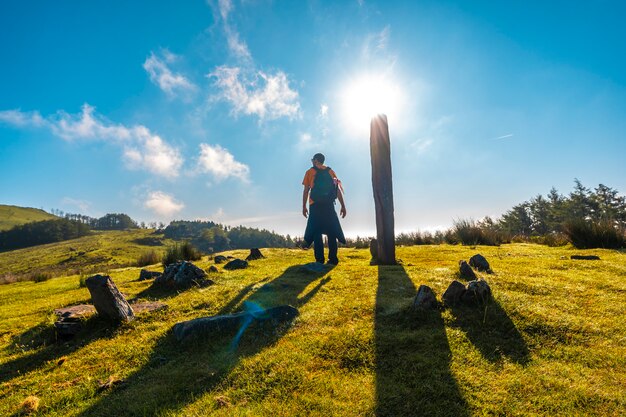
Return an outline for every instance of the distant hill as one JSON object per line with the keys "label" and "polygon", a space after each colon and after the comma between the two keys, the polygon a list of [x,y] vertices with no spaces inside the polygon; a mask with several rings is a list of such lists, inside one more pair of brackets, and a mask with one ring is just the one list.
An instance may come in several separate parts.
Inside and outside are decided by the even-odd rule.
{"label": "distant hill", "polygon": [[49,220],[59,218],[40,209],[20,207],[9,205],[0,205],[0,231],[12,229],[15,226],[37,221]]}

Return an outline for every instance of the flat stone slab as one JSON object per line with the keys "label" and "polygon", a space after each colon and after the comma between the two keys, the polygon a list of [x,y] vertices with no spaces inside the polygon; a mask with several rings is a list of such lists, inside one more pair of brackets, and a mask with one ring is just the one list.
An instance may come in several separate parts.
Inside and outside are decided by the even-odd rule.
{"label": "flat stone slab", "polygon": [[247,311],[233,314],[205,317],[177,323],[172,328],[174,335],[179,342],[200,337],[217,337],[240,330],[244,329],[253,322],[263,322],[270,321],[277,324],[287,322],[295,318],[299,313],[297,309],[288,305],[279,306],[267,309],[260,309],[253,311]]}
{"label": "flat stone slab", "polygon": [[[76,321],[87,318],[95,314],[96,310],[94,306],[90,304],[83,304],[56,309],[53,312],[63,321]],[[130,304],[135,312],[139,313],[155,311],[163,309],[167,307],[167,305],[161,302],[139,302]]]}

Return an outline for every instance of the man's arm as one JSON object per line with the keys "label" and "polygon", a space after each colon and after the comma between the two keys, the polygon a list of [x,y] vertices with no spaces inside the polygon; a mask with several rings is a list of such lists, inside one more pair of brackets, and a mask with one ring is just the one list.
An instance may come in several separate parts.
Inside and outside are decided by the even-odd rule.
{"label": "man's arm", "polygon": [[302,213],[305,218],[308,217],[307,202],[309,194],[311,187],[307,185],[304,185],[303,195],[302,200]]}
{"label": "man's arm", "polygon": [[340,214],[342,218],[345,218],[346,214],[347,214],[345,205],[343,197],[343,193],[341,189],[342,188],[339,188],[337,194],[338,199],[341,205]]}

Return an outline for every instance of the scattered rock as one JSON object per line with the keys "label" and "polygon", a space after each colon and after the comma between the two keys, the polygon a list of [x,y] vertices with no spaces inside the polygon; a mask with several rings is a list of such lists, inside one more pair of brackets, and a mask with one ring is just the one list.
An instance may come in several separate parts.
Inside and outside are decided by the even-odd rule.
{"label": "scattered rock", "polygon": [[37,412],[39,406],[40,400],[38,397],[34,396],[30,395],[32,396],[29,396],[21,403],[20,408],[20,414],[25,415],[29,415],[34,413]]}
{"label": "scattered rock", "polygon": [[595,255],[572,255],[570,258],[573,260],[600,260],[600,257]]}
{"label": "scattered rock", "polygon": [[298,272],[311,273],[320,273],[328,271],[332,269],[332,265],[325,264],[317,262],[312,262],[300,266],[298,269]]}
{"label": "scattered rock", "polygon": [[68,357],[64,356],[60,358],[57,362],[57,366],[61,366],[62,365],[66,362],[67,358]]}
{"label": "scattered rock", "polygon": [[472,256],[469,261],[469,265],[482,272],[486,272],[490,273],[491,269],[489,264],[485,257],[479,254],[475,254],[477,255]]}
{"label": "scattered rock", "polygon": [[106,382],[102,383],[99,384],[97,391],[100,392],[107,390],[114,387],[125,383],[125,380],[112,376],[110,376]]}
{"label": "scattered rock", "polygon": [[222,255],[217,255],[216,257],[215,255],[214,261],[216,264],[220,264],[226,262],[227,262],[228,258],[226,256]]}
{"label": "scattered rock", "polygon": [[470,281],[467,285],[466,290],[462,297],[462,301],[469,303],[479,303],[481,304],[485,302],[490,298],[491,294],[491,290],[486,280],[478,280]]}
{"label": "scattered rock", "polygon": [[212,281],[206,279],[207,273],[203,270],[192,263],[187,261],[178,261],[167,266],[163,274],[154,280],[153,285],[158,286],[163,286],[173,288],[187,288],[194,285],[200,285],[205,284],[205,281],[210,281],[209,285],[213,283]]}
{"label": "scattered rock", "polygon": [[177,340],[180,342],[203,336],[206,337],[218,337],[226,334],[230,334],[253,322],[262,322],[269,321],[277,325],[294,319],[299,313],[297,309],[288,305],[284,305],[268,309],[261,309],[254,311],[247,311],[234,314],[206,317],[178,323],[173,326],[173,333]]}
{"label": "scattered rock", "polygon": [[436,297],[434,293],[431,288],[425,285],[420,285],[417,294],[414,299],[413,304],[413,308],[418,309],[424,310],[436,308],[438,304]]}
{"label": "scattered rock", "polygon": [[238,259],[234,259],[226,264],[223,269],[229,270],[244,269],[248,267],[248,262],[244,260]]}
{"label": "scattered rock", "polygon": [[457,304],[461,299],[466,290],[465,286],[461,282],[454,280],[449,286],[444,293],[442,299],[445,305],[449,306]]}
{"label": "scattered rock", "polygon": [[117,288],[109,276],[103,275],[95,275],[86,279],[85,283],[91,295],[92,301],[97,312],[100,316],[117,321],[129,321],[134,319],[134,312],[130,305]]}
{"label": "scattered rock", "polygon": [[260,259],[265,257],[264,256],[258,248],[254,248],[250,249],[250,254],[246,257],[246,261],[256,260]]}
{"label": "scattered rock", "polygon": [[157,278],[163,274],[161,272],[153,271],[149,271],[145,269],[141,269],[140,274],[138,281],[142,281],[150,279]]}
{"label": "scattered rock", "polygon": [[211,265],[208,270],[209,273],[215,273],[219,272],[218,268],[214,265]]}
{"label": "scattered rock", "polygon": [[471,267],[466,261],[462,260],[460,261],[459,262],[459,267],[460,277],[467,280],[473,280],[477,279],[476,275]]}
{"label": "scattered rock", "polygon": [[55,308],[54,313],[61,319],[71,321],[79,320],[87,318],[97,312],[94,306],[90,304],[81,304],[78,305],[56,309]]}

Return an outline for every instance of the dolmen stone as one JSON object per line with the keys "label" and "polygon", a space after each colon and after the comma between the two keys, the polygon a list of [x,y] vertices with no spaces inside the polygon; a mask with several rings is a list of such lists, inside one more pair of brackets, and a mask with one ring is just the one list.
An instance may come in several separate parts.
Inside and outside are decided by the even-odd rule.
{"label": "dolmen stone", "polygon": [[438,303],[435,295],[432,289],[425,285],[421,285],[418,289],[417,294],[414,299],[413,304],[413,309],[424,310],[433,309],[437,307]]}
{"label": "dolmen stone", "polygon": [[229,270],[231,270],[244,269],[248,267],[248,262],[244,260],[238,259],[234,259],[225,265],[224,264],[224,269]]}
{"label": "dolmen stone", "polygon": [[216,264],[220,264],[226,262],[227,262],[228,258],[226,256],[222,255],[218,255],[214,257],[214,261]]}
{"label": "dolmen stone", "polygon": [[139,279],[137,280],[142,281],[156,278],[162,275],[162,273],[161,272],[153,271],[149,271],[145,269],[141,269]]}
{"label": "dolmen stone", "polygon": [[246,261],[256,260],[260,259],[265,258],[264,256],[258,248],[254,248],[250,249],[250,254],[246,257]]}
{"label": "dolmen stone", "polygon": [[103,317],[116,321],[129,321],[134,319],[135,315],[133,310],[128,302],[120,292],[109,276],[103,275],[95,275],[86,279],[85,283],[91,295],[93,304],[98,314]]}
{"label": "dolmen stone", "polygon": [[466,261],[462,260],[460,261],[459,262],[459,273],[461,278],[468,280],[473,280],[477,279],[476,275],[471,267]]}
{"label": "dolmen stone", "polygon": [[481,272],[486,272],[490,273],[491,269],[489,264],[485,257],[479,254],[475,254],[477,255],[472,256],[469,261],[469,265]]}
{"label": "dolmen stone", "polygon": [[455,305],[459,303],[462,297],[466,290],[465,285],[455,279],[449,286],[444,293],[442,298],[444,305],[449,306]]}
{"label": "dolmen stone", "polygon": [[470,281],[467,285],[465,293],[462,296],[462,301],[468,303],[484,303],[488,300],[491,295],[491,290],[486,280],[473,280],[475,281]]}
{"label": "dolmen stone", "polygon": [[152,285],[173,288],[187,288],[194,285],[199,286],[203,286],[213,284],[213,281],[207,279],[207,273],[203,270],[192,263],[187,261],[178,261],[167,266],[163,274],[154,281]]}
{"label": "dolmen stone", "polygon": [[182,342],[201,337],[209,337],[213,338],[231,334],[254,322],[270,322],[277,325],[293,320],[299,313],[297,309],[289,305],[283,305],[277,307],[266,309],[260,309],[252,311],[247,311],[233,314],[205,317],[178,323],[174,325],[172,330],[177,341]]}
{"label": "dolmen stone", "polygon": [[596,255],[571,255],[570,259],[571,258],[573,260],[600,260],[600,257]]}
{"label": "dolmen stone", "polygon": [[371,239],[370,241],[370,245],[369,247],[371,256],[370,265],[376,265],[378,262],[378,243],[377,239]]}

